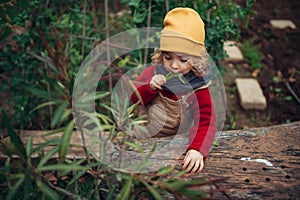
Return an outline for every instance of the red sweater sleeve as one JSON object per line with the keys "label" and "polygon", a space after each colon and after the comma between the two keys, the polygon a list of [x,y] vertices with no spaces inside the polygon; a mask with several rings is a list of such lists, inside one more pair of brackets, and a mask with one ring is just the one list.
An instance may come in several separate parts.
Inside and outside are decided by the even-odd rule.
{"label": "red sweater sleeve", "polygon": [[[135,88],[136,86],[137,91],[140,95],[142,99],[141,105],[146,105],[152,101],[157,94],[158,94],[159,90],[152,90],[150,87],[150,82],[152,78],[155,74],[155,66],[151,66],[147,68],[146,68],[140,76],[134,82]],[[135,94],[131,96],[131,100],[134,104],[135,103],[139,100],[137,96]]]}
{"label": "red sweater sleeve", "polygon": [[194,112],[194,126],[190,129],[189,140],[189,145],[187,150],[193,149],[201,152],[204,157],[206,157],[209,151],[214,139],[216,131],[216,117],[212,100],[210,95],[209,88],[204,88],[206,89],[201,89],[196,92],[196,99],[189,105],[193,106],[191,108]]}
{"label": "red sweater sleeve", "polygon": [[[190,130],[189,139],[189,145],[187,148],[187,150],[193,149],[201,152],[204,157],[206,157],[209,151],[215,136],[216,130],[216,118],[213,103],[210,95],[209,88],[204,88],[206,89],[201,89],[195,92],[196,96],[192,95],[188,100],[190,105],[193,112],[194,124]],[[151,79],[155,74],[155,66],[150,66],[144,70],[142,74],[134,82],[135,86],[142,99],[141,105],[146,105],[152,101],[158,94],[159,90],[152,90],[149,83]],[[139,100],[136,95],[131,95],[131,100],[134,104]],[[172,95],[168,98],[170,98],[177,101],[176,96]]]}

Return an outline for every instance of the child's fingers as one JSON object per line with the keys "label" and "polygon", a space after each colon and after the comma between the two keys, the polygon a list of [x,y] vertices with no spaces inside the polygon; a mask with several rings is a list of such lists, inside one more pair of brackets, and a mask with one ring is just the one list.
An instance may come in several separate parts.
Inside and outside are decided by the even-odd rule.
{"label": "child's fingers", "polygon": [[162,75],[155,75],[151,80],[150,82],[150,86],[153,88],[162,89],[162,87],[160,87],[166,83],[166,80],[164,76]]}
{"label": "child's fingers", "polygon": [[197,173],[201,172],[202,171],[204,167],[204,163],[203,160],[201,160],[199,168],[197,171]]}
{"label": "child's fingers", "polygon": [[157,88],[161,90],[162,90],[162,87],[160,85],[156,84],[156,88]]}
{"label": "child's fingers", "polygon": [[162,87],[161,86],[154,82],[151,82],[150,84],[150,88],[154,89],[152,90],[156,89],[160,89],[161,91]]}
{"label": "child's fingers", "polygon": [[162,82],[164,85],[167,81],[166,77],[163,75],[161,75]]}
{"label": "child's fingers", "polygon": [[182,164],[183,164],[182,169],[185,170],[189,164],[191,159],[190,158],[189,156],[185,156],[185,157]]}
{"label": "child's fingers", "polygon": [[191,173],[192,172],[194,168],[195,162],[194,160],[191,160],[188,165],[186,171]]}
{"label": "child's fingers", "polygon": [[198,161],[196,161],[194,165],[193,165],[191,170],[190,173],[193,173],[197,172],[200,166],[200,162]]}
{"label": "child's fingers", "polygon": [[166,83],[166,79],[165,76],[161,75],[157,75],[154,79],[155,82],[159,85],[164,85]]}

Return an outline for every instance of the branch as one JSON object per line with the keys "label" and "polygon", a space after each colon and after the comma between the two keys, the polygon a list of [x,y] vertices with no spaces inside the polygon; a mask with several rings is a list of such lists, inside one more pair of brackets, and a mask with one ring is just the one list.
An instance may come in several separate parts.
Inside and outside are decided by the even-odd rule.
{"label": "branch", "polygon": [[[86,22],[86,6],[87,2],[88,1],[84,0],[84,4],[83,13],[84,17],[83,15],[83,24],[82,33],[83,37],[85,37],[86,33],[85,34]],[[84,58],[84,47],[85,41],[86,40],[82,39],[82,47],[81,52],[82,50],[82,55]]]}
{"label": "branch", "polygon": [[148,52],[148,44],[149,34],[151,22],[151,12],[152,0],[149,0],[148,7],[148,11],[147,22],[147,26],[146,41],[145,53],[144,58],[144,64],[148,63],[147,62]]}
{"label": "branch", "polygon": [[[106,39],[108,42],[109,44],[109,26],[108,11],[108,0],[105,0],[105,21],[106,35]],[[111,62],[110,49],[111,48],[107,45],[106,44],[107,52],[107,59],[109,63]],[[109,83],[109,91],[112,92],[112,81],[111,72],[109,72],[109,78],[110,76]]]}
{"label": "branch", "polygon": [[300,99],[291,87],[288,82],[285,82],[286,85],[288,89],[296,100],[297,100],[300,105]]}

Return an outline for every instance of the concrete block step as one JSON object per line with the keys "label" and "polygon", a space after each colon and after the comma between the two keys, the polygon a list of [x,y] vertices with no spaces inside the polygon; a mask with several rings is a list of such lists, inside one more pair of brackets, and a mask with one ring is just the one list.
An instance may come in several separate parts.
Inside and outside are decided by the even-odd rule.
{"label": "concrete block step", "polygon": [[270,23],[274,28],[281,29],[291,28],[292,29],[296,29],[296,25],[290,20],[276,19],[272,19],[271,18]]}
{"label": "concrete block step", "polygon": [[241,105],[244,109],[253,109],[264,110],[267,106],[266,99],[260,86],[257,80],[253,78],[237,78],[235,81],[236,83]]}
{"label": "concrete block step", "polygon": [[225,41],[223,45],[223,48],[226,53],[227,53],[228,57],[223,60],[226,62],[234,62],[234,63],[238,62],[242,62],[244,59],[243,55],[241,51],[238,47],[235,41]]}

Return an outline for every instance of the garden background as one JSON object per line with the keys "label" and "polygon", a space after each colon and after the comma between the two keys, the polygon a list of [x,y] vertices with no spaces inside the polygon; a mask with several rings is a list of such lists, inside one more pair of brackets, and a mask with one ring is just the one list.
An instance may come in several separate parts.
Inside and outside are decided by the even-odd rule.
{"label": "garden background", "polygon": [[[300,67],[299,58],[299,28],[282,30],[274,29],[269,23],[269,19],[291,19],[299,27],[299,1],[261,1],[227,0],[195,1],[189,0],[181,1],[163,0],[141,1],[136,0],[102,1],[93,0],[75,1],[71,0],[61,1],[21,1],[12,0],[0,2],[1,38],[0,49],[1,113],[1,149],[9,158],[1,162],[1,195],[8,198],[29,198],[44,195],[55,200],[60,195],[71,198],[112,199],[127,199],[131,196],[160,199],[163,195],[171,193],[176,196],[199,197],[207,194],[203,192],[187,193],[186,187],[204,184],[199,180],[181,180],[182,174],[169,168],[144,176],[114,171],[90,159],[76,160],[65,159],[66,152],[74,126],[72,111],[72,93],[75,77],[84,59],[97,44],[109,37],[126,30],[143,27],[162,27],[162,20],[167,11],[175,7],[184,6],[195,8],[206,23],[206,45],[209,53],[216,63],[222,73],[227,95],[227,114],[224,130],[239,129],[287,123],[299,120],[300,109],[298,96]],[[99,82],[96,105],[100,122],[110,129],[118,130],[115,126],[111,113],[113,110],[105,105],[110,92],[121,74],[132,68],[149,61],[151,51],[139,50],[112,63],[107,73]],[[258,80],[267,99],[267,109],[262,111],[241,109],[234,79],[237,77],[253,77]],[[34,148],[30,139],[24,145],[18,136],[19,129],[26,130],[50,130],[52,135],[62,130],[65,134],[61,140],[48,141],[40,146]],[[223,43],[227,40],[236,40],[245,57],[245,61],[233,64],[222,62],[226,55],[223,50]],[[44,148],[56,145],[52,151],[45,153]],[[57,152],[60,158],[54,162],[51,158]],[[21,160],[16,161],[12,158],[17,155]],[[32,154],[38,154],[38,158],[32,158]],[[54,177],[55,181],[49,181],[49,177]],[[8,134],[11,138],[9,141],[5,139]]]}

